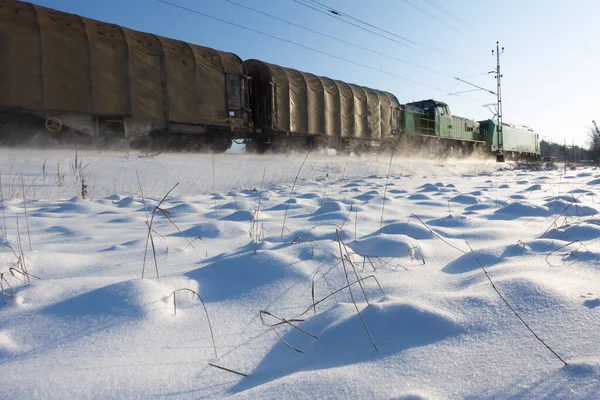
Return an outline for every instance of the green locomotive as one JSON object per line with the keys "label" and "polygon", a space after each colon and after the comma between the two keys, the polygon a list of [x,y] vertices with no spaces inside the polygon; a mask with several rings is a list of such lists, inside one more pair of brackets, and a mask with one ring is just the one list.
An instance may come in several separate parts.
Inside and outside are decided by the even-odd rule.
{"label": "green locomotive", "polygon": [[[511,124],[503,123],[502,127],[503,147],[504,154],[512,158],[539,158],[540,154],[539,135],[530,128],[526,126],[520,126]],[[481,135],[492,153],[498,151],[498,142],[497,121],[493,120],[479,121],[479,130]]]}
{"label": "green locomotive", "polygon": [[[402,141],[414,145],[418,145],[420,149],[438,154],[448,154],[467,155],[479,150],[489,154],[498,151],[498,135],[497,122],[493,120],[476,121],[451,114],[448,104],[430,99],[405,104],[400,106],[399,129],[393,133]],[[503,123],[502,135],[504,153],[511,158],[536,158],[540,156],[539,135],[527,127]]]}

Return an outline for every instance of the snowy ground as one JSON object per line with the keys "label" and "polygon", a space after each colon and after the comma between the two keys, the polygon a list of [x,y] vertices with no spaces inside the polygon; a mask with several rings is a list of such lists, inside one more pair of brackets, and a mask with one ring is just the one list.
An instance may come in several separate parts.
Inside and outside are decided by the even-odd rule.
{"label": "snowy ground", "polygon": [[[79,152],[67,151],[29,151],[0,149],[2,200],[0,269],[6,304],[0,303],[0,399],[130,398],[393,398],[414,399],[461,398],[554,398],[587,399],[600,397],[600,197],[600,169],[524,171],[491,162],[394,160],[387,179],[389,158],[345,158],[310,153],[290,194],[305,154],[283,156],[139,154]],[[156,213],[152,223],[156,265],[150,244],[144,268],[148,220],[165,194],[178,183]],[[495,286],[523,323],[494,289],[482,266]],[[213,366],[209,363],[247,375],[243,376]],[[21,271],[30,273],[28,285]],[[523,322],[548,346],[539,341]]]}

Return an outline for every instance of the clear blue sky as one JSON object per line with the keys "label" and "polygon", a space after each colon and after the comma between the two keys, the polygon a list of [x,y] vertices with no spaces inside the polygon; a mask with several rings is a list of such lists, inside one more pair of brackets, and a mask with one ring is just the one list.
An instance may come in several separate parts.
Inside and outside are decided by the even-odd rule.
{"label": "clear blue sky", "polygon": [[[545,139],[585,145],[592,119],[600,120],[600,51],[597,43],[600,38],[600,6],[597,0],[560,1],[556,0],[378,0],[319,0],[319,2],[417,43],[403,46],[307,8],[292,0],[231,0],[298,25],[330,35],[372,50],[367,51],[333,40],[237,6],[225,0],[170,0],[166,1],[285,39],[282,41],[221,22],[153,0],[34,0],[33,3],[120,25],[238,54],[242,59],[255,58],[288,67],[391,92],[403,103],[432,97],[447,102],[454,114],[479,120],[492,116],[483,104],[495,102],[495,97],[481,91],[458,96],[447,94],[472,89],[453,78],[475,76],[466,80],[496,90],[493,75],[477,75],[494,69],[496,60],[491,51],[497,40],[506,48],[502,57],[504,121],[531,126]],[[287,40],[371,67],[371,69],[290,44]],[[451,18],[434,5],[441,6],[459,18]],[[381,70],[422,84],[417,84],[375,70]],[[393,59],[388,56],[421,66],[417,67]]]}

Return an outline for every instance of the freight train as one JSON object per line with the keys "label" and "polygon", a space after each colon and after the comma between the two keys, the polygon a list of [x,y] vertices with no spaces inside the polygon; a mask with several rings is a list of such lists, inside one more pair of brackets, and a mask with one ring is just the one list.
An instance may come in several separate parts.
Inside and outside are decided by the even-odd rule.
{"label": "freight train", "polygon": [[[255,60],[243,60],[234,54],[141,32],[16,0],[0,0],[0,140],[4,144],[20,144],[40,135],[51,143],[60,142],[92,144],[121,141],[137,147],[154,147],[181,150],[227,151],[233,141],[244,142],[248,151],[283,150],[292,147],[327,147],[357,153],[378,149],[419,147],[433,153],[448,152],[469,153],[479,150],[491,153],[497,149],[498,131],[495,120],[475,121],[452,115],[447,104],[433,100],[401,104],[393,94]],[[506,155],[539,157],[539,136],[529,128],[503,124],[503,142]]]}

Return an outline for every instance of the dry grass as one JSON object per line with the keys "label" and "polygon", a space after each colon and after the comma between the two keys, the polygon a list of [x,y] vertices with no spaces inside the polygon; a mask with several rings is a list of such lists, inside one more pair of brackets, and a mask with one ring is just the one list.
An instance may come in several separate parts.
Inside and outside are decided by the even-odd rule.
{"label": "dry grass", "polygon": [[264,237],[264,233],[265,229],[263,224],[260,223],[260,217],[262,196],[264,185],[264,180],[266,172],[266,165],[263,170],[263,174],[259,193],[259,197],[257,207],[252,216],[251,224],[249,232],[250,237],[252,241],[255,253],[256,253],[256,244],[261,242]]}
{"label": "dry grass", "polygon": [[[318,339],[318,337],[295,325],[294,324],[295,321],[297,323],[305,321],[302,319],[286,319],[275,315],[269,312],[264,310],[260,310],[259,315],[261,322],[263,325],[273,329],[276,334],[282,343],[291,349],[299,353],[303,353],[303,351],[296,348],[286,341],[281,335],[274,327],[282,325],[287,325],[315,339]],[[265,318],[265,316],[269,316],[277,321],[276,323],[268,323]]]}
{"label": "dry grass", "polygon": [[203,300],[199,294],[195,291],[191,289],[187,288],[183,288],[173,291],[168,297],[173,296],[173,300],[174,314],[175,316],[177,313],[176,298],[177,293],[184,291],[191,292],[192,297],[197,296],[201,303],[204,309],[208,324],[211,336],[215,357],[218,358],[216,344],[212,327],[207,309],[205,304]]}
{"label": "dry grass", "polygon": [[[147,258],[148,250],[148,244],[150,243],[152,247],[152,253],[154,261],[156,273],[156,277],[159,278],[158,264],[156,254],[156,248],[153,235],[155,232],[153,229],[153,225],[156,215],[157,211],[161,211],[162,214],[168,217],[169,220],[174,224],[172,220],[169,217],[168,211],[160,208],[163,203],[171,192],[180,184],[177,183],[166,193],[158,204],[153,209],[150,219],[148,221],[148,218],[146,202],[141,184],[139,180],[139,174],[138,176],[138,182],[140,186],[140,190],[142,197],[145,213],[146,211],[146,223],[148,231],[146,239],[145,249],[143,263],[142,275],[142,279],[144,279],[145,273],[145,267]],[[180,232],[179,228],[177,228]]]}
{"label": "dry grass", "polygon": [[4,304],[7,304],[7,298],[12,297],[17,293],[16,291],[7,278],[12,278],[20,283],[29,284],[31,278],[41,279],[40,278],[30,273],[27,267],[27,258],[24,253],[22,239],[19,230],[19,223],[17,218],[17,247],[16,251],[8,242],[4,245],[11,250],[15,257],[15,267],[10,267],[8,273],[4,272],[0,274],[0,292],[3,297]]}
{"label": "dry grass", "polygon": [[394,150],[392,147],[388,168],[385,185],[384,190],[382,205],[382,208],[380,222],[380,230],[383,226],[384,216],[385,205],[386,201],[387,189],[389,181],[391,169],[394,154]]}
{"label": "dry grass", "polygon": [[286,229],[285,225],[289,208],[289,205],[293,194],[295,189],[296,184],[302,169],[307,159],[313,150],[311,148],[306,155],[294,179],[293,183],[288,200],[286,203],[286,208],[283,221],[280,239],[281,243],[283,240],[284,230]]}
{"label": "dry grass", "polygon": [[540,342],[556,357],[565,365],[569,364],[562,358],[542,339],[536,334],[533,330],[523,319],[511,305],[498,289],[495,285],[482,263],[473,250],[468,242],[466,242],[467,246],[469,247],[470,251],[477,261],[491,285],[494,290],[497,294],[510,310],[520,321],[533,335]]}
{"label": "dry grass", "polygon": [[[372,344],[376,351],[379,351],[372,337],[361,314],[357,304],[354,298],[346,267],[345,260],[347,256],[342,249],[342,244],[343,242],[341,238],[340,231],[336,229],[336,231],[340,253],[342,259],[342,263],[351,298],[356,310],[358,315],[369,338]],[[366,300],[369,306],[369,302],[362,285],[362,281],[358,275],[353,263],[350,263],[352,266],[356,277],[360,287]]]}
{"label": "dry grass", "polygon": [[459,251],[464,254],[468,253],[466,252],[468,251],[463,250],[447,241],[444,237],[439,234],[432,229],[415,214],[410,214],[410,215],[407,222],[405,227],[404,234],[406,234],[406,232],[409,226],[410,221],[413,217],[419,221],[431,234],[439,239],[449,246]]}

